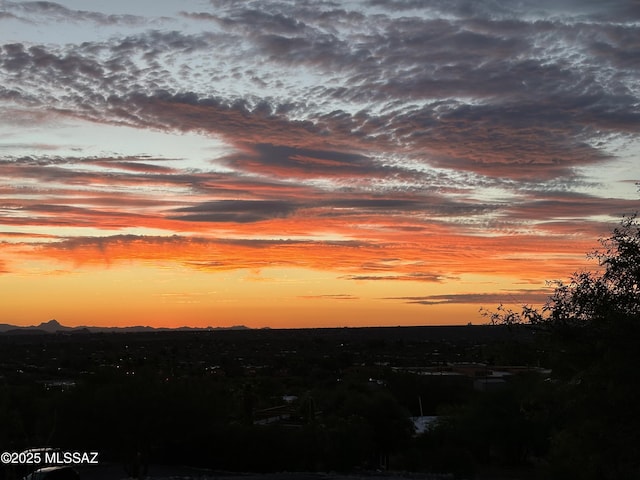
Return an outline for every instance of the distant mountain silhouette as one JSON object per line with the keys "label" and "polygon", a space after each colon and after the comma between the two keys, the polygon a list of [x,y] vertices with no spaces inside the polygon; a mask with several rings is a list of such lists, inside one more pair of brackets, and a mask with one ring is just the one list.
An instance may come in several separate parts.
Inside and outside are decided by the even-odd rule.
{"label": "distant mountain silhouette", "polygon": [[73,327],[65,326],[60,323],[55,318],[46,322],[43,322],[36,326],[19,326],[8,324],[0,324],[0,334],[6,334],[10,335],[21,334],[51,334],[58,333],[81,334],[107,332],[140,332],[163,331],[199,331],[222,330],[249,330],[250,328],[243,325],[239,325],[228,327],[206,327],[202,328],[190,327],[185,326],[176,328],[157,328],[149,326],[106,327],[83,326]]}
{"label": "distant mountain silhouette", "polygon": [[59,323],[55,318],[47,322],[42,322],[39,326],[35,327],[48,333],[55,333],[59,331],[68,331],[73,330],[73,328],[64,326]]}

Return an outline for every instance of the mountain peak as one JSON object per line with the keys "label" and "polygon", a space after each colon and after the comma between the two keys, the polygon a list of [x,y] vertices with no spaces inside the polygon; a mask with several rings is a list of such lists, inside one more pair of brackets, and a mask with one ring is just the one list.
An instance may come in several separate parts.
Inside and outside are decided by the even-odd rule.
{"label": "mountain peak", "polygon": [[53,327],[60,327],[61,325],[56,319],[52,319],[47,322],[43,322],[38,326],[41,327],[48,327],[46,326]]}
{"label": "mountain peak", "polygon": [[47,322],[43,322],[35,328],[41,329],[48,332],[55,332],[61,330],[68,330],[69,328],[62,325],[55,319],[52,319]]}

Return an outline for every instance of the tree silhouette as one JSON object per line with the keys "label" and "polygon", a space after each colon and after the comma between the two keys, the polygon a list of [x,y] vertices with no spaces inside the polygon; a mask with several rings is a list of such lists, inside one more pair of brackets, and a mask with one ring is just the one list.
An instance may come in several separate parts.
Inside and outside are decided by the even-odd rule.
{"label": "tree silhouette", "polygon": [[627,319],[636,318],[640,313],[640,226],[635,215],[623,218],[619,227],[614,228],[611,237],[599,240],[603,248],[589,253],[588,257],[597,260],[600,268],[596,272],[583,271],[574,273],[568,283],[557,281],[551,282],[556,289],[541,311],[525,304],[520,312],[509,309],[501,305],[493,312],[483,310],[483,315],[489,318],[491,324],[511,325],[518,324],[530,324],[550,328],[561,329],[575,327],[587,327],[601,329],[610,326],[613,319]]}
{"label": "tree silhouette", "polygon": [[598,261],[599,268],[594,272],[584,271],[575,273],[568,282],[554,282],[555,290],[547,303],[541,310],[525,305],[520,312],[500,306],[496,312],[484,312],[492,324],[535,326],[542,335],[547,361],[553,369],[556,402],[552,408],[561,410],[550,415],[557,419],[551,435],[548,478],[601,479],[640,478],[640,374],[637,366],[640,361],[640,238],[640,226],[635,215],[625,217],[609,237],[600,241],[602,247],[588,255]]}

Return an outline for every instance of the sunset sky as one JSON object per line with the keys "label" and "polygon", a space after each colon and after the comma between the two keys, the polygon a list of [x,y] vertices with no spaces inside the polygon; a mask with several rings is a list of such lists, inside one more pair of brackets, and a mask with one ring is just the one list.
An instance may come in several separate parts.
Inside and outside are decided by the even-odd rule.
{"label": "sunset sky", "polygon": [[54,318],[66,325],[102,325],[304,327],[483,323],[478,308],[507,304],[542,304],[550,292],[546,280],[565,279],[576,270],[595,266],[585,257],[625,214],[640,210],[640,5],[632,0],[466,0],[260,1],[64,0],[56,3],[0,0],[0,324],[33,325]]}

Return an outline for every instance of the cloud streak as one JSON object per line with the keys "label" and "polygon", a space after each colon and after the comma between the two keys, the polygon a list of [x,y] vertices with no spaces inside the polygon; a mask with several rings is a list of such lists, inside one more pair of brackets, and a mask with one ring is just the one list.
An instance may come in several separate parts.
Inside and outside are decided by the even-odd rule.
{"label": "cloud streak", "polygon": [[395,297],[387,298],[387,300],[399,300],[404,301],[410,304],[430,305],[475,304],[487,306],[494,306],[500,304],[535,305],[541,305],[546,303],[549,299],[551,295],[551,291],[535,290],[512,290],[514,291],[495,293],[473,293],[432,295],[411,297]]}

